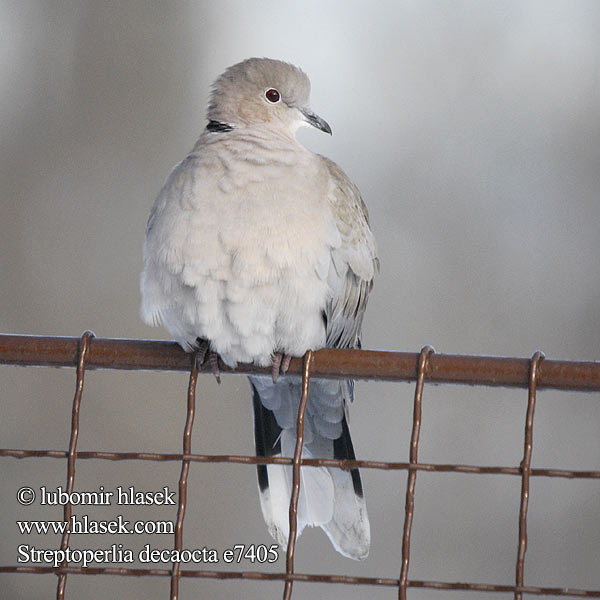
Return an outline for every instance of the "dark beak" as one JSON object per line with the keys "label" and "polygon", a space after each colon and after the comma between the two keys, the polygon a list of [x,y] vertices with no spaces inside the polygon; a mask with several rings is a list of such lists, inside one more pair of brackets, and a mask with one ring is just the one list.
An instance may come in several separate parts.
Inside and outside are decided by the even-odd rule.
{"label": "dark beak", "polygon": [[299,111],[304,115],[306,122],[318,129],[327,133],[331,135],[332,131],[328,123],[323,119],[311,111],[303,108]]}

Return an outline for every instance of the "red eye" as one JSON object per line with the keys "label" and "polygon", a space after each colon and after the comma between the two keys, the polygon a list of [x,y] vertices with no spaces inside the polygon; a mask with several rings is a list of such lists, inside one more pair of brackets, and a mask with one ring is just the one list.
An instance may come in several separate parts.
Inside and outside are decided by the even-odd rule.
{"label": "red eye", "polygon": [[266,96],[267,100],[273,103],[277,103],[280,99],[280,94],[276,89],[270,88],[272,89],[268,89],[265,93],[265,98]]}

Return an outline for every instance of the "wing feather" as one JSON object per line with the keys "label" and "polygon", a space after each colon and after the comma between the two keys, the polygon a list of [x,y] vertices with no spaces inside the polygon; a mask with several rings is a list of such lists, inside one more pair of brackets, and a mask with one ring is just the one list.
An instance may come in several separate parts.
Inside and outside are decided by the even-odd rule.
{"label": "wing feather", "polygon": [[333,295],[325,308],[323,317],[326,325],[326,347],[345,348],[353,348],[358,346],[364,314],[369,294],[372,288],[374,275],[379,269],[376,244],[369,225],[368,211],[358,189],[338,166],[327,158],[322,157],[329,171],[331,184],[329,196],[330,203],[342,241],[341,245],[331,249],[331,267],[328,274],[328,282]]}

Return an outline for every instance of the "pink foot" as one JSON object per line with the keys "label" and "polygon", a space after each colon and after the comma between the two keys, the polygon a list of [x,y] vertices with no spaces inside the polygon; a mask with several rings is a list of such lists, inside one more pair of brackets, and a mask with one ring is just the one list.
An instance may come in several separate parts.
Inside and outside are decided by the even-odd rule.
{"label": "pink foot", "polygon": [[273,382],[276,382],[281,374],[287,373],[292,357],[291,355],[287,355],[283,353],[279,352],[274,355],[273,361],[272,372],[272,378]]}
{"label": "pink foot", "polygon": [[204,365],[207,359],[211,367],[211,372],[215,377],[218,384],[221,384],[220,373],[218,363],[218,354],[210,349],[210,344],[208,340],[198,338],[199,345],[196,354],[196,363],[199,369]]}

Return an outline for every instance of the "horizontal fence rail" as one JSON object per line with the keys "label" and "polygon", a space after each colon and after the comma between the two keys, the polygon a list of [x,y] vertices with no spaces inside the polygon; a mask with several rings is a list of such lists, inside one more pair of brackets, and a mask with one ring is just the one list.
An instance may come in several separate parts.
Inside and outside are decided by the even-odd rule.
{"label": "horizontal fence rail", "polygon": [[[315,352],[310,377],[367,379],[387,381],[416,381],[419,353],[355,350],[322,349]],[[441,354],[435,353],[430,357],[426,377],[427,382],[528,388],[529,383],[530,358]],[[86,369],[104,369],[190,371],[190,355],[184,352],[177,343],[168,341],[139,340],[107,338],[94,338],[86,363]],[[0,334],[0,363],[24,366],[76,367],[80,338]],[[600,361],[585,362],[544,359],[538,377],[538,389],[550,388],[577,391],[600,391]],[[270,374],[271,369],[241,363],[234,371],[220,363],[221,371],[240,375],[257,374]],[[288,373],[302,375],[302,359],[296,358],[291,361]],[[200,372],[210,372],[210,365],[203,365]]]}
{"label": "horizontal fence rail", "polygon": [[[170,577],[170,600],[179,600],[180,578],[238,579],[284,582],[283,600],[292,598],[294,581],[395,587],[400,599],[406,599],[408,588],[512,593],[517,600],[525,595],[600,598],[600,590],[533,586],[524,584],[524,569],[527,544],[527,520],[530,477],[542,476],[575,479],[600,479],[600,471],[531,468],[533,422],[537,390],[542,389],[600,392],[600,362],[580,362],[548,359],[539,351],[531,359],[521,358],[438,354],[428,345],[418,353],[323,349],[292,360],[289,373],[302,378],[302,395],[297,422],[298,440],[293,458],[198,454],[191,452],[191,436],[195,411],[195,398],[198,373],[211,371],[211,365],[197,366],[195,360],[174,342],[124,339],[98,338],[86,331],[80,338],[0,334],[0,364],[23,366],[72,367],[76,369],[75,390],[71,415],[71,435],[67,450],[0,448],[0,457],[67,459],[67,490],[73,490],[76,460],[109,460],[178,461],[181,465],[174,548],[181,550],[187,499],[187,483],[190,462],[260,464],[285,464],[293,466],[293,490],[290,506],[290,541],[287,548],[285,572],[191,570],[174,563],[171,569],[70,567],[65,560],[59,568],[31,566],[0,566],[0,573],[55,574],[58,578],[56,596],[58,600],[66,598],[67,575],[97,575]],[[416,478],[419,471],[520,476],[521,486],[515,581],[514,585],[414,580],[409,578],[411,528],[414,511]],[[402,550],[398,577],[363,577],[298,573],[294,567],[295,537],[301,466],[355,467],[407,471],[407,482]],[[310,379],[315,378],[344,378],[416,382],[409,462],[301,458],[303,439],[302,432]],[[79,415],[86,369],[164,370],[190,372],[182,452],[167,453],[91,451],[78,451]],[[528,389],[523,455],[520,466],[489,466],[418,463],[418,448],[421,423],[421,405],[425,383],[518,387]],[[219,364],[222,373],[270,375],[272,369],[240,364],[235,371]],[[69,543],[69,531],[64,532],[60,546],[63,550]],[[64,508],[64,520],[69,521],[72,508],[68,503]]]}

